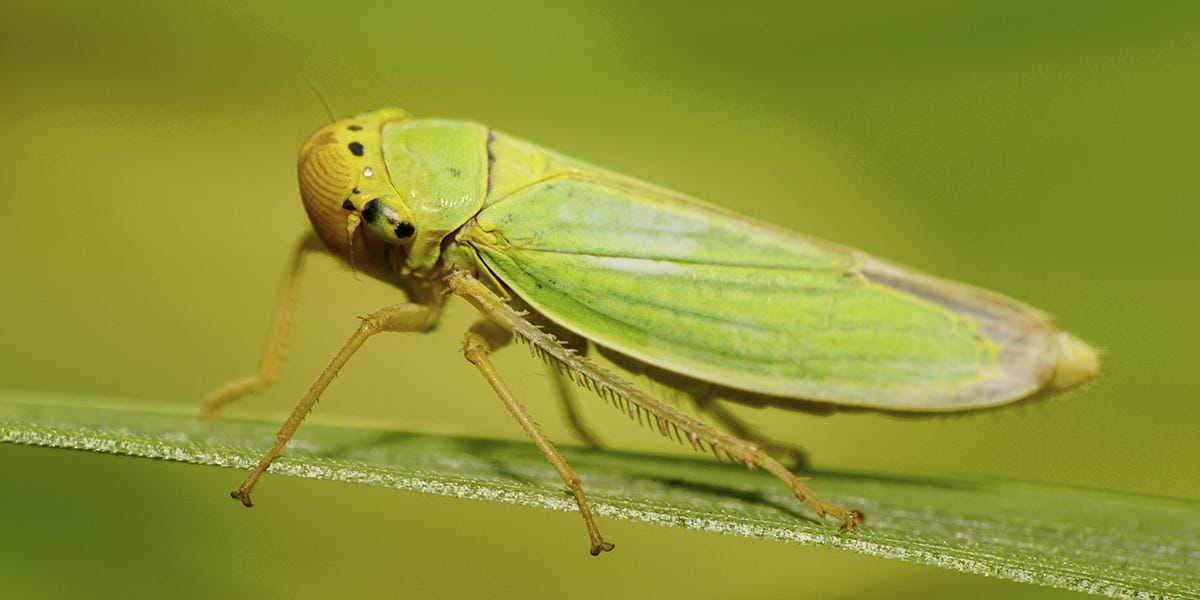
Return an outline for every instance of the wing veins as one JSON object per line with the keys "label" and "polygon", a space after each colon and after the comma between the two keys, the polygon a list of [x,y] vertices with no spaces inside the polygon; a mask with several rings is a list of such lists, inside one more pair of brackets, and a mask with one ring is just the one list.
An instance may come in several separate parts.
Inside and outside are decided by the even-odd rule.
{"label": "wing veins", "polygon": [[714,261],[706,261],[674,257],[657,257],[641,255],[628,255],[608,253],[600,253],[592,251],[570,251],[558,249],[551,249],[509,244],[509,247],[520,251],[578,256],[586,256],[598,258],[628,259],[635,260],[656,260],[686,265],[709,266],[719,266],[733,268],[750,268],[777,271],[820,272],[838,272],[848,276],[857,274],[859,270],[857,265],[850,269],[841,270],[825,267],[808,267],[785,265],[763,265],[731,263]]}

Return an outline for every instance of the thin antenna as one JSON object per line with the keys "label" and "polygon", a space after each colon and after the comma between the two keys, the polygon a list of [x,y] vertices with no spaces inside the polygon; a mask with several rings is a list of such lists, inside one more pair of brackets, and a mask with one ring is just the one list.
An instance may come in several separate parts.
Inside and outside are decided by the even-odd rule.
{"label": "thin antenna", "polygon": [[316,96],[324,111],[330,123],[336,122],[336,119],[325,95],[315,81],[310,78],[307,82],[310,88]]}

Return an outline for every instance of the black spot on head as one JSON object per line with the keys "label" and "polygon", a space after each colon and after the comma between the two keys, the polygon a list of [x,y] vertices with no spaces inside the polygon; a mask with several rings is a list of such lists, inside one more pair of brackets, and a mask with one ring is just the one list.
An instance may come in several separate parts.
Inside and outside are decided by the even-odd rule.
{"label": "black spot on head", "polygon": [[347,145],[353,155],[361,157],[364,153],[364,149],[362,144],[358,142],[352,142]]}
{"label": "black spot on head", "polygon": [[455,167],[451,167],[448,169],[450,174],[454,177],[460,177],[462,173],[461,170]]}
{"label": "black spot on head", "polygon": [[369,223],[374,223],[380,215],[381,207],[378,200],[374,199],[363,205],[362,214],[363,219]]}
{"label": "black spot on head", "polygon": [[412,236],[415,232],[415,228],[411,223],[405,222],[400,222],[398,226],[395,228],[394,232],[397,238],[404,239]]}
{"label": "black spot on head", "polygon": [[353,124],[348,126],[348,130],[353,131],[358,131],[362,130],[362,125]]}
{"label": "black spot on head", "polygon": [[354,205],[348,197],[342,204],[342,208],[348,210],[356,210]]}
{"label": "black spot on head", "polygon": [[353,194],[359,194],[360,192],[361,191],[357,188],[354,188],[352,191]]}

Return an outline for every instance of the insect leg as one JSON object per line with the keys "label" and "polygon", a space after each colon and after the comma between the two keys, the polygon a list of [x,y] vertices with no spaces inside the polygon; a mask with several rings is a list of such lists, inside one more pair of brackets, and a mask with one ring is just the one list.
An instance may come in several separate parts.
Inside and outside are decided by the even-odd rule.
{"label": "insect leg", "polygon": [[[550,378],[567,426],[579,441],[592,448],[600,448],[599,438],[586,426],[575,395],[573,375],[566,370],[565,366],[555,361],[545,361],[546,371]],[[565,329],[551,326],[546,329],[547,333],[565,346],[574,350],[582,356],[587,356],[588,344],[586,339]]]}
{"label": "insect leg", "polygon": [[251,507],[250,493],[259,478],[292,437],[302,421],[312,409],[320,396],[352,356],[372,336],[383,331],[405,332],[424,331],[434,327],[443,305],[439,302],[434,304],[398,304],[380,309],[365,317],[355,332],[345,343],[298,404],[277,433],[274,444],[264,455],[256,467],[237,489],[231,492],[231,497],[239,500],[247,507]]}
{"label": "insect leg", "polygon": [[556,395],[558,399],[568,426],[578,439],[588,446],[595,448],[600,446],[599,440],[584,423],[576,401],[570,379],[563,371],[561,365],[555,364],[547,364],[546,368],[552,379]]}
{"label": "insect leg", "polygon": [[561,477],[576,499],[587,529],[591,545],[590,553],[594,556],[603,551],[611,551],[614,545],[603,540],[594,521],[591,510],[583,492],[580,479],[562,456],[542,432],[525,409],[515,398],[498,373],[490,359],[489,352],[511,340],[512,335],[510,331],[490,321],[480,321],[475,324],[466,335],[463,350],[467,360],[476,366],[491,385],[501,400]]}
{"label": "insect leg", "polygon": [[314,234],[310,232],[302,237],[294,249],[289,268],[285,276],[274,314],[272,327],[267,339],[258,371],[255,375],[247,376],[230,382],[211,392],[203,401],[203,410],[206,417],[212,419],[226,405],[244,396],[260,391],[270,385],[276,378],[289,331],[305,260],[309,253],[321,250],[322,246]]}
{"label": "insect leg", "polygon": [[765,438],[756,428],[733,413],[726,406],[716,399],[708,396],[692,398],[694,403],[699,409],[713,418],[727,431],[733,435],[745,439],[759,442],[772,454],[782,459],[795,470],[806,470],[808,463],[807,454],[802,448],[779,443]]}
{"label": "insect leg", "polygon": [[821,498],[799,478],[769,455],[761,445],[721,432],[657,401],[628,382],[600,368],[585,358],[570,351],[525,318],[477,279],[464,271],[455,271],[445,279],[451,292],[465,299],[498,325],[528,341],[552,359],[557,360],[579,378],[586,381],[603,396],[631,407],[636,406],[656,422],[663,433],[668,434],[678,427],[693,444],[705,445],[718,455],[724,454],[742,463],[749,469],[760,467],[782,480],[800,501],[808,503],[820,517],[831,516],[841,521],[840,530],[853,531],[864,519],[859,511],[848,511]]}

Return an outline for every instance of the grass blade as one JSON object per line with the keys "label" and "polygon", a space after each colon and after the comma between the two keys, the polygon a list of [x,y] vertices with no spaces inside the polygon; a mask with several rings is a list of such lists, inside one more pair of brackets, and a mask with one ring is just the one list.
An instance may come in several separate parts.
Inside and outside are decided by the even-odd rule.
{"label": "grass blade", "polygon": [[[840,549],[1001,578],[1122,598],[1164,597],[1200,599],[1200,507],[1198,503],[1021,483],[956,481],[826,472],[816,473],[821,491],[832,501],[864,510],[869,520],[858,534],[839,534],[835,525],[820,523],[772,477],[701,457],[685,458],[566,448],[562,451],[582,477],[596,512],[603,517]],[[561,510],[576,510],[555,473],[531,444],[323,424],[316,419],[305,425],[270,471],[277,474],[359,483],[464,498],[512,503]],[[193,412],[172,405],[0,391],[0,441],[144,457],[249,470],[277,430],[278,422],[238,420],[207,424]]]}

